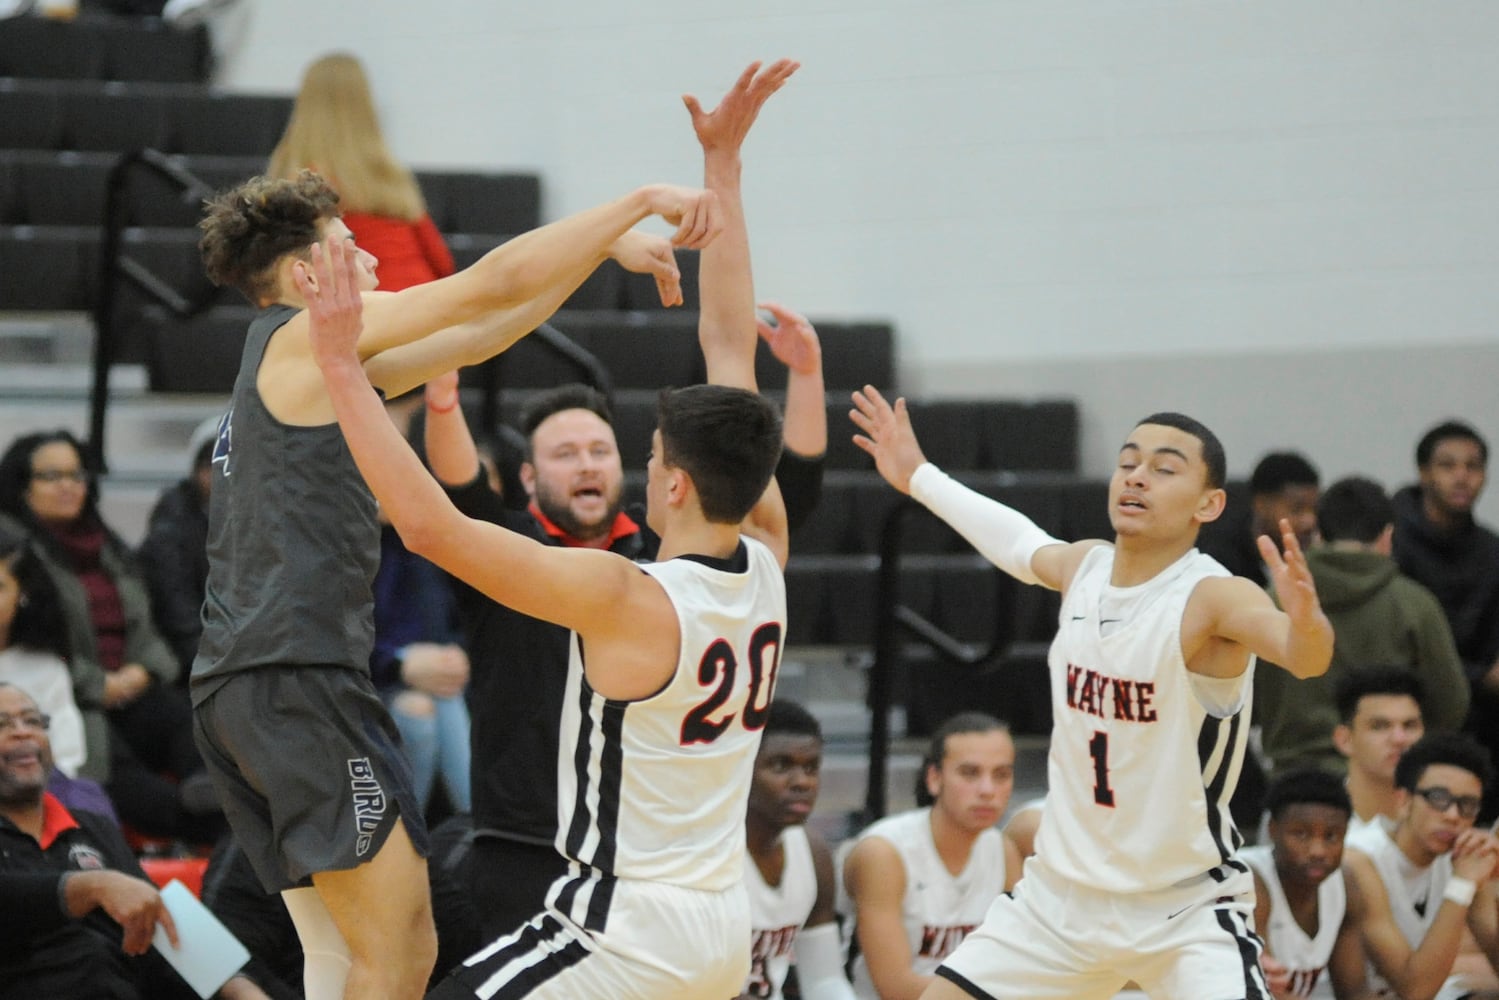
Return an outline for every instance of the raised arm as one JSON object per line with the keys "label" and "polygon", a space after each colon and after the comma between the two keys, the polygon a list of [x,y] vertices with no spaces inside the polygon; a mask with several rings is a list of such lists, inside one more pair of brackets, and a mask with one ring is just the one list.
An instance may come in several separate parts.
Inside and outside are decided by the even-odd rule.
{"label": "raised arm", "polygon": [[874,458],[878,472],[896,489],[915,498],[965,538],[986,559],[1020,581],[1057,590],[1064,589],[1087,550],[1100,542],[1090,541],[1068,544],[1053,538],[1020,512],[957,483],[925,458],[915,434],[904,399],[899,397],[893,406],[871,385],[853,394],[854,407],[849,416],[862,433],[854,436],[854,443]]}
{"label": "raised arm", "polygon": [[[701,254],[699,276],[701,303],[699,339],[705,362],[708,383],[757,390],[754,360],[758,338],[749,245],[740,185],[741,147],[762,106],[800,66],[784,58],[761,71],[759,62],[750,65],[713,111],[705,111],[693,95],[683,96],[704,156],[705,187],[717,196],[724,231]],[[768,544],[784,567],[788,552],[786,515],[779,488],[773,479],[765,495],[746,520],[742,530]]]}
{"label": "raised arm", "polygon": [[783,440],[788,450],[804,458],[818,458],[826,453],[828,439],[825,390],[820,342],[816,330],[806,318],[778,303],[766,301],[759,306],[776,320],[774,325],[757,318],[757,331],[775,356],[787,369],[786,403],[784,413]]}

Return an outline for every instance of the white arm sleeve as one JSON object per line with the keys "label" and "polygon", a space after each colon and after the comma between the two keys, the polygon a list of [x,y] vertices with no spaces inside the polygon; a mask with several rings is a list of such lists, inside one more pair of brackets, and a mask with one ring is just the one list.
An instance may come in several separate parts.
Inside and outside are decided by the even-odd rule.
{"label": "white arm sleeve", "polygon": [[1038,550],[1050,545],[1063,543],[1049,535],[1024,515],[959,483],[928,462],[920,466],[910,478],[910,494],[960,534],[982,555],[1002,570],[1024,583],[1037,584],[1041,582],[1032,569],[1031,559]]}
{"label": "white arm sleeve", "polygon": [[842,967],[843,955],[836,923],[829,922],[799,931],[795,940],[796,971],[802,997],[806,1000],[857,1000],[851,986],[844,975]]}

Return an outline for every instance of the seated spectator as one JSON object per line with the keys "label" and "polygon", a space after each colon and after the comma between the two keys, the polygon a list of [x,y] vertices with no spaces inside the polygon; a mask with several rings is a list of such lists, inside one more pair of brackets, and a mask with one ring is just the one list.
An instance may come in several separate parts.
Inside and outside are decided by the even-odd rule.
{"label": "seated spectator", "polygon": [[1255,919],[1257,932],[1266,945],[1260,960],[1275,997],[1355,996],[1353,989],[1364,980],[1363,954],[1355,927],[1347,918],[1347,892],[1340,864],[1351,811],[1350,798],[1337,777],[1313,767],[1286,771],[1272,782],[1266,796],[1269,819],[1268,844],[1241,849],[1239,857],[1252,868],[1256,894]]}
{"label": "seated spectator", "polygon": [[0,528],[27,536],[59,594],[67,631],[74,695],[82,712],[103,711],[109,723],[107,753],[90,753],[80,773],[104,782],[123,820],[145,834],[211,843],[222,829],[222,817],[193,740],[187,694],[174,684],[179,671],[177,660],[153,627],[146,587],[124,542],[104,524],[97,510],[97,484],[84,466],[81,446],[71,433],[61,430],[22,436],[0,458]]}
{"label": "seated spectator", "polygon": [[[1420,482],[1395,494],[1396,522],[1392,552],[1402,571],[1434,592],[1446,615],[1472,691],[1467,730],[1494,755],[1499,755],[1499,535],[1476,521],[1473,511],[1486,486],[1487,443],[1471,426],[1450,420],[1430,430],[1422,437],[1415,452]],[[1499,814],[1499,784],[1487,788],[1483,818],[1487,823]]]}
{"label": "seated spectator", "polygon": [[1316,765],[1339,771],[1345,764],[1333,743],[1333,731],[1339,722],[1335,697],[1335,684],[1353,668],[1372,664],[1409,667],[1419,677],[1426,696],[1422,708],[1427,729],[1435,731],[1458,731],[1468,709],[1468,688],[1445,616],[1435,597],[1421,585],[1401,575],[1390,556],[1394,509],[1381,487],[1368,479],[1349,478],[1330,485],[1317,504],[1317,522],[1322,540],[1305,554],[1323,610],[1334,628],[1336,643],[1331,665],[1324,675],[1299,682],[1282,670],[1258,669],[1255,675],[1255,717],[1263,729],[1263,746],[1275,773],[1293,766]]}
{"label": "seated spectator", "polygon": [[1281,518],[1288,519],[1304,552],[1311,547],[1316,535],[1316,513],[1320,481],[1316,468],[1300,452],[1271,452],[1261,458],[1251,475],[1249,505],[1226,511],[1221,527],[1203,531],[1198,548],[1214,558],[1233,574],[1251,579],[1264,586],[1270,581],[1257,547],[1257,539],[1264,534],[1279,543],[1281,535],[1279,525]]}
{"label": "seated spectator", "polygon": [[1333,733],[1333,741],[1348,763],[1345,786],[1352,802],[1349,834],[1381,821],[1393,826],[1402,799],[1395,783],[1396,766],[1405,752],[1424,735],[1421,682],[1409,669],[1396,667],[1378,668],[1352,669],[1340,679],[1335,692],[1340,721]]}
{"label": "seated spectator", "polygon": [[180,666],[179,682],[186,684],[202,631],[202,610],[208,571],[207,557],[208,505],[212,485],[211,460],[220,418],[212,417],[200,424],[189,441],[190,474],[162,493],[149,516],[147,532],[138,553],[141,570],[148,587],[153,620],[160,634],[171,646]]}
{"label": "seated spectator", "polygon": [[1396,769],[1396,782],[1401,792],[1401,806],[1393,831],[1377,823],[1349,838],[1344,870],[1350,886],[1349,908],[1371,967],[1370,990],[1388,989],[1409,1000],[1434,997],[1438,1000],[1494,1000],[1495,994],[1477,993],[1453,970],[1467,925],[1492,966],[1499,968],[1499,899],[1492,881],[1499,858],[1499,845],[1491,833],[1475,828],[1485,784],[1492,778],[1491,763],[1484,749],[1463,736],[1439,734],[1425,737],[1406,752]]}
{"label": "seated spectator", "polygon": [[1011,889],[1020,876],[1019,851],[994,827],[1006,809],[1014,782],[1015,746],[1005,723],[982,713],[965,711],[943,723],[936,732],[918,784],[918,809],[881,819],[857,837],[844,861],[845,915],[852,919],[851,964],[856,995],[871,1000],[914,1000],[935,980],[935,969],[982,920],[998,893]]}
{"label": "seated spectator", "polygon": [[805,825],[818,796],[823,747],[821,728],[814,716],[797,703],[780,700],[772,702],[755,763],[746,816],[745,886],[749,896],[752,935],[751,968],[741,996],[780,1000],[794,961],[799,994],[805,1000],[853,1000],[854,994],[844,974],[835,910],[836,888],[832,854],[822,837]]}
{"label": "seated spectator", "polygon": [[[188,1000],[197,996],[150,945],[158,924],[165,929],[173,946],[178,942],[176,929],[156,890],[141,870],[117,828],[108,819],[82,810],[71,811],[44,789],[53,765],[48,733],[50,721],[28,694],[11,684],[0,682],[0,894],[6,902],[0,936],[0,996],[22,998],[85,998],[103,1000]],[[231,1000],[254,1000],[266,996],[238,975],[218,995]]]}

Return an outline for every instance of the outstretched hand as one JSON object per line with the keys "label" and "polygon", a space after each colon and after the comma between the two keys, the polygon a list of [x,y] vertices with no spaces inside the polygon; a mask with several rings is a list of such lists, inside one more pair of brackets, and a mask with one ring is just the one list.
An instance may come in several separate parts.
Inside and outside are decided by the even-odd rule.
{"label": "outstretched hand", "polygon": [[1315,623],[1323,617],[1314,581],[1302,549],[1288,519],[1278,521],[1285,555],[1269,535],[1260,535],[1256,541],[1262,558],[1269,569],[1274,590],[1284,611],[1297,628]]}
{"label": "outstretched hand", "polygon": [[904,398],[897,398],[893,408],[873,386],[867,385],[851,394],[855,409],[850,411],[850,418],[863,433],[853,436],[854,443],[875,459],[877,469],[884,479],[902,493],[910,493],[910,477],[926,461],[912,428]]}
{"label": "outstretched hand", "polygon": [[711,243],[724,228],[723,213],[716,193],[710,190],[657,183],[644,189],[650,211],[678,228],[669,241],[675,246],[691,249],[702,249]]}
{"label": "outstretched hand", "polygon": [[759,60],[751,64],[712,111],[705,111],[694,95],[683,95],[683,101],[691,116],[694,129],[704,151],[737,153],[765,101],[780,88],[801,65],[792,59],[779,59],[762,71]]}
{"label": "outstretched hand", "polygon": [[293,267],[293,280],[307,307],[313,359],[322,368],[351,361],[358,363],[357,346],[362,329],[363,300],[358,287],[357,252],[350,241],[333,238],[322,244],[313,244],[310,250],[311,263],[297,261]]}
{"label": "outstretched hand", "polygon": [[664,238],[631,229],[623,235],[610,247],[609,255],[627,271],[653,275],[662,304],[666,307],[680,305],[684,302],[681,285],[681,276],[674,257],[672,242]]}
{"label": "outstretched hand", "polygon": [[758,308],[770,313],[776,322],[773,326],[757,316],[756,323],[757,331],[779,361],[794,373],[805,375],[816,375],[821,367],[820,340],[814,327],[805,317],[776,302],[759,303]]}

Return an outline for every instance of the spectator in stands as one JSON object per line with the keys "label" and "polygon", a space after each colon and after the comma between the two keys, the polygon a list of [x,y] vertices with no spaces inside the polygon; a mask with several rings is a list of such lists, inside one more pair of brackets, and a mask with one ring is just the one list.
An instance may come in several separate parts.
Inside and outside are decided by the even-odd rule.
{"label": "spectator in stands", "polygon": [[799,995],[806,1000],[853,1000],[852,988],[845,977],[835,909],[836,881],[832,854],[823,838],[806,824],[817,798],[823,752],[822,730],[816,718],[798,703],[780,699],[772,703],[756,758],[746,817],[745,887],[748,891],[752,933],[751,968],[741,996],[761,1000],[783,1000],[787,978],[794,962]]}
{"label": "spectator in stands", "polygon": [[415,799],[425,807],[439,774],[449,803],[459,812],[471,812],[470,773],[470,716],[464,698],[469,676],[469,658],[461,642],[461,631],[453,580],[434,564],[408,551],[382,508],[379,512],[381,531],[380,560],[373,587],[375,640],[370,663],[371,679],[388,706],[402,737],[403,748],[412,765]]}
{"label": "spectator in stands", "polygon": [[1311,767],[1288,770],[1273,780],[1266,796],[1269,819],[1268,843],[1242,849],[1238,857],[1252,868],[1256,892],[1255,927],[1266,946],[1260,961],[1274,996],[1291,998],[1334,995],[1352,1000],[1364,978],[1363,955],[1356,926],[1347,917],[1347,894],[1341,862],[1351,811],[1348,793],[1334,775]]}
{"label": "spectator in stands", "polygon": [[1344,866],[1349,888],[1349,915],[1357,928],[1374,973],[1371,993],[1386,988],[1404,998],[1495,1000],[1495,993],[1477,991],[1453,971],[1467,925],[1492,967],[1499,968],[1499,896],[1492,881],[1499,858],[1499,844],[1490,832],[1475,827],[1485,786],[1493,776],[1488,752],[1463,735],[1437,734],[1425,737],[1406,752],[1396,769],[1396,782],[1402,795],[1399,816],[1392,830],[1376,823],[1348,837]]}
{"label": "spectator in stands", "polygon": [[[1397,492],[1394,499],[1396,513],[1393,554],[1402,571],[1431,590],[1446,613],[1473,695],[1466,728],[1494,754],[1499,754],[1499,536],[1475,520],[1473,510],[1486,485],[1487,442],[1469,425],[1449,420],[1433,428],[1422,437],[1415,452],[1420,482]],[[1499,814],[1499,788],[1487,787],[1483,816],[1486,821]]]}
{"label": "spectator in stands", "polygon": [[66,626],[75,698],[85,714],[103,709],[109,723],[108,753],[91,753],[80,773],[103,780],[122,818],[143,833],[209,843],[216,839],[223,820],[193,740],[187,695],[174,684],[179,670],[175,656],[154,629],[146,586],[124,542],[104,524],[98,512],[97,484],[83,463],[81,444],[68,431],[28,434],[16,440],[0,459],[0,528],[27,535],[60,596]]}
{"label": "spectator in stands", "polygon": [[355,237],[358,246],[378,258],[380,289],[394,292],[454,273],[455,264],[447,245],[429,215],[424,198],[411,171],[393,158],[383,137],[366,73],[358,58],[341,52],[319,57],[307,68],[285,132],[271,156],[267,172],[270,177],[293,179],[305,167],[320,173],[339,194],[341,217]]}
{"label": "spectator in stands", "polygon": [[[12,684],[0,682],[0,897],[5,900],[0,928],[0,992],[9,997],[86,997],[110,1000],[188,1000],[197,996],[151,946],[153,933],[161,925],[174,946],[178,941],[175,924],[116,827],[106,817],[66,807],[45,788],[53,764],[48,732],[51,720],[28,694]],[[218,994],[230,1000],[256,1000],[265,996],[242,976],[235,976]]]}
{"label": "spectator in stands", "polygon": [[1278,541],[1280,519],[1288,519],[1304,551],[1309,550],[1316,535],[1316,506],[1318,501],[1320,478],[1316,469],[1306,457],[1296,451],[1271,452],[1261,458],[1251,475],[1249,505],[1236,513],[1231,510],[1220,528],[1204,530],[1198,548],[1216,559],[1233,574],[1249,578],[1265,586],[1269,578],[1257,548],[1257,540],[1262,534]]}
{"label": "spectator in stands", "polygon": [[1410,667],[1420,679],[1426,698],[1423,708],[1427,728],[1436,732],[1460,730],[1468,708],[1468,687],[1445,616],[1430,591],[1400,573],[1390,555],[1395,510],[1380,485],[1368,479],[1347,478],[1331,485],[1317,503],[1317,524],[1322,540],[1305,554],[1308,566],[1337,639],[1331,666],[1323,676],[1300,681],[1279,670],[1257,670],[1255,678],[1256,720],[1263,728],[1263,747],[1276,773],[1293,766],[1313,764],[1340,770],[1344,763],[1333,742],[1333,729],[1339,723],[1334,692],[1340,678],[1355,667],[1377,665]]}
{"label": "spectator in stands", "polygon": [[1395,770],[1403,753],[1424,735],[1421,682],[1411,670],[1401,667],[1356,668],[1344,674],[1335,688],[1340,722],[1333,732],[1333,742],[1349,763],[1345,785],[1353,807],[1348,830],[1351,834],[1384,818],[1393,823],[1399,811],[1400,799],[1395,782]]}
{"label": "spectator in stands", "polygon": [[[467,587],[459,587],[459,602],[472,664],[469,701],[472,717],[475,890],[488,939],[539,913],[551,883],[566,872],[566,862],[553,846],[557,831],[556,764],[570,633],[550,623],[520,615]],[[458,400],[456,375],[427,384],[426,456],[434,475],[464,514],[500,524],[550,545],[603,547],[637,560],[654,559],[660,540],[645,522],[643,506],[622,506],[623,470],[607,400],[586,386],[564,386],[532,397],[520,418],[528,449],[521,476],[530,504],[526,511],[510,510],[488,486]],[[730,324],[753,322],[753,293],[739,187],[741,145],[764,100],[746,78],[711,112],[693,108],[693,123],[704,152],[707,186],[718,194],[728,220],[724,234],[701,256],[701,330],[711,333]],[[815,329],[804,317],[774,304],[765,305],[776,324],[758,323],[760,334],[789,369],[783,455],[775,473],[792,529],[805,517],[819,493],[827,432],[820,349]]]}
{"label": "spectator in stands", "polygon": [[981,712],[964,712],[949,719],[936,729],[918,783],[918,809],[881,819],[859,835],[844,859],[845,916],[852,918],[851,966],[856,994],[868,1000],[914,1000],[934,981],[936,968],[981,921],[997,894],[1012,888],[1021,875],[1021,859],[1015,845],[994,828],[1005,811],[1014,783],[1015,746],[1005,723]]}
{"label": "spectator in stands", "polygon": [[181,670],[179,681],[185,684],[202,632],[201,612],[207,581],[208,502],[212,485],[211,458],[220,418],[216,416],[201,422],[189,441],[190,473],[162,494],[150,513],[146,536],[137,554],[149,591],[154,623],[177,657]]}

